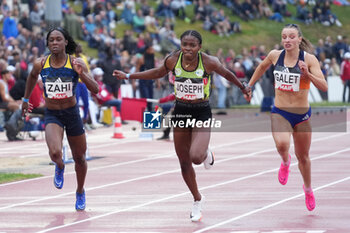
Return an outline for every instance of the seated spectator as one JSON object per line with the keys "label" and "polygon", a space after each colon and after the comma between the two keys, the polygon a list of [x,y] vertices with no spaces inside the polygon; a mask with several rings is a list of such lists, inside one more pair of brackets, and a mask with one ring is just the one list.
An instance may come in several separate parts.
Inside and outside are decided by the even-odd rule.
{"label": "seated spectator", "polygon": [[149,13],[150,14],[145,17],[145,23],[146,31],[149,32],[153,40],[157,40],[156,41],[158,44],[160,42],[159,31],[159,26],[157,20],[154,15],[155,13],[153,8],[150,8]]}
{"label": "seated spectator", "polygon": [[133,21],[134,14],[132,10],[132,5],[127,3],[125,3],[124,8],[121,15],[121,19],[125,22],[124,23],[132,25]]}
{"label": "seated spectator", "polygon": [[195,16],[193,20],[191,21],[194,22],[199,20],[201,21],[205,21],[203,20],[207,19],[205,18],[210,16],[207,16],[204,8],[204,2],[203,0],[199,0],[194,3],[194,12]]}
{"label": "seated spectator", "polygon": [[179,17],[184,20],[186,17],[185,6],[186,8],[186,1],[184,0],[172,0],[170,4],[170,6],[175,15],[175,16]]}
{"label": "seated spectator", "polygon": [[244,15],[244,9],[243,11],[242,5],[241,5],[239,0],[232,0],[232,13],[236,15],[245,21],[248,21],[249,18],[248,18],[245,13]]}
{"label": "seated spectator", "polygon": [[210,17],[210,21],[212,24],[214,29],[219,36],[222,37],[223,35],[228,36],[229,36],[229,31],[231,26],[230,23],[224,14],[224,11],[222,10],[218,11],[216,10],[214,11],[213,11],[211,16]]}
{"label": "seated spectator", "polygon": [[[99,91],[96,95],[92,93],[92,97],[95,101],[97,103],[101,106],[112,107],[112,106],[116,107],[117,111],[121,112],[121,100],[114,97],[112,93],[109,92],[105,85],[102,81],[104,72],[101,68],[97,67],[92,71],[92,73],[94,78],[98,84],[99,86]],[[126,122],[122,122],[123,124]]]}
{"label": "seated spectator", "polygon": [[255,19],[256,18],[255,16],[257,12],[255,12],[252,4],[250,0],[244,0],[242,4],[241,3],[241,7],[243,11],[242,11],[246,18],[250,19],[251,20]]}
{"label": "seated spectator", "polygon": [[10,96],[9,91],[8,82],[11,78],[11,73],[6,69],[1,72],[2,79],[0,79],[0,109],[4,109],[13,112],[19,109],[19,104]]}
{"label": "seated spectator", "polygon": [[158,6],[156,12],[156,16],[159,17],[163,17],[167,19],[170,19],[173,23],[175,20],[175,16],[170,6],[170,0],[162,0],[160,4]]}
{"label": "seated spectator", "polygon": [[321,23],[323,21],[322,12],[322,8],[321,3],[320,1],[316,1],[316,3],[312,9],[312,16],[314,21]]}
{"label": "seated spectator", "polygon": [[326,0],[323,5],[322,8],[322,19],[321,23],[325,26],[330,26],[336,24],[336,26],[341,27],[342,25],[342,23],[338,20],[337,16],[331,11],[330,3],[331,5],[330,1]]}
{"label": "seated spectator", "polygon": [[312,22],[312,14],[308,9],[306,4],[305,3],[301,3],[297,5],[296,19],[300,20],[301,21],[307,25],[311,24]]}
{"label": "seated spectator", "polygon": [[138,10],[137,11],[136,15],[133,16],[133,21],[132,26],[133,24],[133,29],[135,32],[140,33],[144,31],[145,29],[145,19],[142,13],[142,10],[140,9]]}

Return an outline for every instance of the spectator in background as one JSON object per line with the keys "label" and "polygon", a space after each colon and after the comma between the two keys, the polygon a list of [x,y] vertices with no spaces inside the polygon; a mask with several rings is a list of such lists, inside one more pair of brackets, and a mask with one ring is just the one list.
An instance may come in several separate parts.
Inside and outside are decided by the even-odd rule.
{"label": "spectator in background", "polygon": [[[148,70],[155,68],[155,56],[153,47],[148,43],[143,54],[137,61],[136,68],[136,72],[140,72]],[[139,80],[139,86],[140,94],[141,98],[147,98],[152,99],[153,97],[154,80],[141,80],[143,79]],[[148,111],[152,111],[153,110],[152,103],[148,101],[147,105],[147,109]]]}
{"label": "spectator in background", "polygon": [[159,17],[164,17],[166,19],[171,20],[169,21],[173,22],[175,21],[175,17],[174,13],[171,8],[170,6],[171,0],[161,0],[161,2],[158,6],[156,10],[156,16]]}
{"label": "spectator in background", "polygon": [[172,0],[170,4],[170,6],[176,17],[180,17],[183,20],[187,19],[186,18],[186,11],[185,13],[186,1],[184,0]]}
{"label": "spectator in background", "polygon": [[80,40],[84,38],[83,33],[81,25],[82,24],[81,20],[72,7],[67,8],[67,12],[64,16],[64,20],[63,21],[65,28],[72,36],[74,38],[80,39]]}
{"label": "spectator in background", "polygon": [[311,24],[312,22],[312,13],[309,11],[305,2],[304,2],[297,4],[297,7],[296,18],[307,25]]}
{"label": "spectator in background", "polygon": [[19,109],[19,104],[12,98],[10,94],[9,89],[8,83],[11,78],[11,74],[9,70],[5,69],[6,70],[2,70],[1,73],[2,79],[0,79],[0,109],[4,109],[13,112]]}
{"label": "spectator in background", "polygon": [[140,33],[144,31],[145,29],[145,17],[144,17],[141,9],[138,9],[136,15],[133,16],[133,21],[132,26],[133,24],[133,30],[138,33]]}
{"label": "spectator in background", "polygon": [[[346,52],[344,55],[344,59],[341,64],[341,69],[340,76],[342,80],[344,86],[343,91],[343,102],[350,102],[350,52]],[[346,101],[345,93],[347,88],[349,93],[348,100]]]}
{"label": "spectator in background", "polygon": [[145,18],[145,22],[146,32],[150,33],[151,36],[153,40],[157,40],[154,42],[159,43],[160,41],[159,30],[159,26],[157,20],[154,15],[155,13],[154,9],[152,8],[150,8],[149,11],[149,16],[148,14]]}
{"label": "spectator in background", "polygon": [[345,44],[343,40],[343,36],[339,35],[338,34],[336,43],[332,46],[333,51],[333,55],[334,55],[339,65],[340,63],[341,65],[342,59],[344,56],[345,52],[347,52],[347,45]]}
{"label": "spectator in background", "polygon": [[12,37],[16,38],[17,37],[19,32],[18,33],[17,24],[15,18],[11,17],[11,12],[9,11],[4,11],[6,12],[4,22],[3,20],[3,25],[2,34],[4,35],[6,39],[8,39]]}
{"label": "spectator in background", "polygon": [[105,84],[108,91],[113,94],[114,98],[118,99],[119,90],[121,82],[121,81],[114,78],[112,74],[114,69],[121,69],[121,64],[119,60],[114,58],[114,49],[111,47],[107,47],[106,50],[106,57],[100,61],[99,61],[98,65],[104,70],[103,79],[103,83]]}
{"label": "spectator in background", "polygon": [[30,31],[32,31],[32,24],[31,19],[30,19],[27,11],[22,11],[21,13],[21,17],[19,21],[20,24],[25,28]]}
{"label": "spectator in background", "polygon": [[[97,67],[93,69],[92,73],[95,80],[98,84],[99,88],[99,90],[97,94],[92,94],[92,96],[96,103],[101,106],[112,107],[116,107],[117,111],[121,112],[121,100],[114,97],[115,96],[111,93],[110,93],[105,84],[102,82],[103,78],[104,72],[100,67]],[[122,124],[126,124],[126,122],[122,120]]]}
{"label": "spectator in background", "polygon": [[338,20],[337,16],[331,11],[330,3],[331,4],[329,0],[325,0],[321,9],[322,11],[322,21],[321,23],[325,26],[330,26],[336,24],[336,26],[341,27],[342,25],[342,23]]}
{"label": "spectator in background", "polygon": [[32,105],[33,109],[32,108],[32,113],[37,114],[44,115],[45,113],[45,107],[44,90],[43,83],[40,75],[36,84],[29,99],[29,101]]}
{"label": "spectator in background", "polygon": [[192,22],[199,21],[197,20],[204,21],[208,15],[206,15],[206,12],[204,8],[204,2],[203,0],[199,0],[194,2],[194,12],[195,16],[193,20],[192,18]]}
{"label": "spectator in background", "polygon": [[[87,130],[89,129],[88,123],[89,113],[89,92],[85,84],[79,78],[79,82],[77,84],[76,91],[76,95],[77,103],[79,106],[80,97],[83,103],[83,115],[82,120],[84,125]],[[87,58],[83,53],[82,46],[79,44],[78,43],[75,52],[75,57],[77,57],[81,58],[84,62],[87,68],[88,72],[90,72],[89,64]]]}
{"label": "spectator in background", "polygon": [[32,24],[33,32],[36,33],[41,31],[41,24],[42,20],[41,15],[39,11],[38,5],[36,4],[35,3],[33,11],[30,12],[30,17]]}

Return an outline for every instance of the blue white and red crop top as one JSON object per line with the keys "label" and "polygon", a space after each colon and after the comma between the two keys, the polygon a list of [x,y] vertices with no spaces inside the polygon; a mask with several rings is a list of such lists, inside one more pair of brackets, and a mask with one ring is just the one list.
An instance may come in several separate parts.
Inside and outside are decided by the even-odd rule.
{"label": "blue white and red crop top", "polygon": [[[276,89],[284,91],[291,91],[296,92],[300,90],[301,89],[309,89],[310,87],[310,80],[300,79],[301,73],[301,71],[299,67],[297,62],[294,67],[285,67],[284,64],[285,50],[283,50],[280,55],[276,64],[273,72],[274,76],[275,86]],[[298,62],[300,60],[304,61],[305,52],[301,50],[300,50]]]}
{"label": "blue white and red crop top", "polygon": [[69,98],[75,95],[76,87],[78,82],[79,76],[77,72],[73,68],[71,64],[71,60],[69,55],[67,55],[67,59],[65,65],[60,68],[55,68],[51,67],[50,63],[50,59],[51,55],[49,55],[46,59],[40,74],[44,85],[44,93],[46,98],[53,99],[64,99]]}

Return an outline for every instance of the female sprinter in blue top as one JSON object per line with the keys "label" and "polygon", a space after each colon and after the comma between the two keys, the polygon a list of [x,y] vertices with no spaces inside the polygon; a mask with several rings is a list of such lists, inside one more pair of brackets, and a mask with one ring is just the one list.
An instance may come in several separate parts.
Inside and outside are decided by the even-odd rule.
{"label": "female sprinter in blue top", "polygon": [[319,90],[327,91],[328,87],[327,83],[320,68],[319,62],[316,57],[312,54],[312,46],[309,41],[303,38],[301,30],[299,26],[295,24],[287,24],[281,31],[283,50],[272,50],[264,60],[259,65],[255,71],[249,83],[250,86],[254,84],[272,64],[274,65],[275,93],[275,102],[271,112],[271,119],[272,133],[276,146],[277,150],[283,161],[282,161],[278,175],[279,182],[283,185],[287,183],[291,158],[289,152],[291,135],[293,136],[294,142],[295,153],[299,163],[299,169],[303,178],[304,183],[303,187],[305,194],[305,199],[307,210],[312,211],[315,207],[315,200],[311,186],[311,165],[309,157],[309,151],[311,143],[311,126],[309,120],[311,116],[311,108],[308,102],[308,95],[311,81]]}
{"label": "female sprinter in blue top", "polygon": [[56,188],[61,189],[63,184],[64,163],[62,159],[62,142],[65,130],[75,164],[75,168],[77,180],[76,201],[75,210],[85,210],[85,197],[84,184],[87,171],[87,164],[85,159],[86,145],[86,138],[75,95],[76,88],[79,78],[84,82],[89,90],[94,93],[98,93],[98,85],[95,80],[91,77],[87,67],[81,58],[76,58],[70,55],[74,53],[77,45],[72,38],[64,29],[58,27],[49,31],[47,35],[47,45],[51,53],[47,56],[36,60],[32,69],[27,79],[25,92],[22,107],[22,114],[24,115],[31,110],[31,106],[28,100],[40,74],[43,82],[46,106],[45,117],[45,137],[51,159],[56,164],[54,180],[54,184]]}
{"label": "female sprinter in blue top", "polygon": [[186,127],[186,122],[201,122],[210,121],[212,117],[211,109],[209,103],[211,73],[216,72],[239,87],[249,100],[251,94],[251,90],[246,83],[241,83],[234,74],[227,69],[220,63],[218,58],[211,56],[200,51],[202,44],[202,37],[197,31],[191,30],[187,30],[181,36],[181,50],[176,51],[167,56],[162,66],[145,71],[128,74],[118,70],[114,70],[113,75],[119,79],[144,79],[149,80],[164,77],[170,70],[175,76],[174,90],[176,99],[174,113],[172,118],[174,129],[174,142],[175,148],[180,164],[183,178],[188,187],[193,195],[194,201],[190,217],[192,221],[199,221],[202,217],[201,209],[204,201],[204,197],[199,191],[197,185],[195,172],[191,163],[198,164],[204,163],[205,168],[210,168],[214,162],[214,157],[212,153],[208,148],[210,137],[210,128],[199,127],[197,125]]}

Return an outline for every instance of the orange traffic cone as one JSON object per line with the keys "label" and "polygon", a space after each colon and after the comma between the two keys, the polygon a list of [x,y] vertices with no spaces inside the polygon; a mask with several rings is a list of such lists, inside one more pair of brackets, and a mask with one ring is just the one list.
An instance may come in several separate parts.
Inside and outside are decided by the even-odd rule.
{"label": "orange traffic cone", "polygon": [[120,115],[118,111],[116,111],[116,113],[114,125],[114,134],[112,138],[115,138],[120,139],[124,138],[123,134],[122,133],[122,128],[121,119]]}

